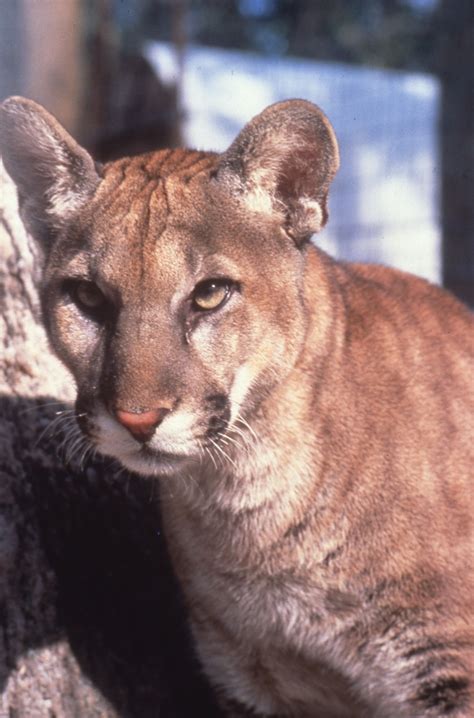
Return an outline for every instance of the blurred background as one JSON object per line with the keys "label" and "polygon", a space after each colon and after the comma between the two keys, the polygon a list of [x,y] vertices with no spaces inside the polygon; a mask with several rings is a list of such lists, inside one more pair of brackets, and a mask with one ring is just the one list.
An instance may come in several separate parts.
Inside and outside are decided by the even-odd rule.
{"label": "blurred background", "polygon": [[21,93],[46,105],[78,140],[104,161],[165,146],[191,145],[200,149],[224,150],[245,122],[271,102],[291,97],[303,97],[319,104],[333,123],[341,146],[341,169],[335,181],[330,203],[330,223],[316,241],[334,256],[394,265],[442,283],[474,306],[474,0],[187,0],[0,0],[0,98]]}

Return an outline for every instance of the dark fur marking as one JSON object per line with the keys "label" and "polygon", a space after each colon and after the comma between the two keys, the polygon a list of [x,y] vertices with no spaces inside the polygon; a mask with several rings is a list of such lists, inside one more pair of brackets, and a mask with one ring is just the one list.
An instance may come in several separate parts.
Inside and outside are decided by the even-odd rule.
{"label": "dark fur marking", "polygon": [[210,404],[212,409],[217,413],[211,416],[208,422],[208,427],[206,432],[206,436],[211,437],[223,432],[227,427],[230,420],[230,408],[227,396],[224,394],[214,394],[205,397],[206,402]]}
{"label": "dark fur marking", "polygon": [[331,589],[326,593],[325,600],[325,606],[329,612],[332,612],[338,614],[349,613],[360,607],[360,600],[356,595],[341,591],[337,589]]}
{"label": "dark fur marking", "polygon": [[209,418],[208,427],[206,431],[206,436],[211,437],[221,433],[225,430],[228,424],[228,419],[224,416],[213,415]]}
{"label": "dark fur marking", "polygon": [[468,678],[451,676],[449,677],[439,678],[425,683],[417,695],[416,702],[421,703],[427,708],[442,708],[444,714],[454,711],[467,705],[469,684]]}
{"label": "dark fur marking", "polygon": [[166,208],[166,218],[164,223],[165,225],[164,229],[162,233],[166,230],[168,219],[168,215],[172,214],[171,210],[170,203],[165,180],[163,180],[162,185],[163,194],[165,202]]}
{"label": "dark fur marking", "polygon": [[150,170],[146,161],[146,159],[145,159],[140,163],[139,168],[140,172],[144,175],[148,183],[149,182],[156,181],[157,179],[156,174],[151,171]]}
{"label": "dark fur marking", "polygon": [[424,655],[431,652],[436,652],[444,650],[456,650],[463,647],[467,644],[462,641],[457,641],[445,642],[433,640],[429,640],[424,644],[415,646],[403,654],[403,658],[408,659],[408,660],[415,657]]}
{"label": "dark fur marking", "polygon": [[[102,215],[106,214],[113,206],[115,202],[120,198],[118,193],[121,186],[124,182],[126,178],[126,169],[129,163],[123,160],[121,160],[119,165],[120,175],[115,178],[116,180],[107,197],[101,203],[99,210]],[[105,165],[103,168],[103,177],[107,179],[107,170],[109,166]]]}
{"label": "dark fur marking", "polygon": [[174,150],[170,149],[168,149],[163,152],[163,154],[160,158],[159,157],[160,161],[157,168],[158,170],[162,170],[170,157],[174,152]]}
{"label": "dark fur marking", "polygon": [[[179,174],[191,168],[201,160],[204,155],[202,153],[194,151],[189,151],[184,153],[180,161],[174,169],[174,174]],[[188,163],[189,158],[191,161]]]}
{"label": "dark fur marking", "polygon": [[396,586],[398,582],[393,579],[382,579],[372,588],[368,590],[366,594],[366,598],[367,602],[371,602],[377,599],[382,595],[388,591],[389,592]]}
{"label": "dark fur marking", "polygon": [[322,561],[321,563],[326,567],[328,567],[330,563],[340,556],[344,549],[345,548],[341,545],[329,552],[328,553]]}
{"label": "dark fur marking", "polygon": [[[187,184],[195,177],[200,174],[207,165],[207,163],[203,167],[203,162],[206,158],[206,155],[204,153],[200,153],[196,156],[193,159],[189,164],[182,168],[179,168],[180,173],[184,173],[182,179],[185,184]],[[195,171],[189,171],[196,167]]]}
{"label": "dark fur marking", "polygon": [[228,397],[224,394],[214,394],[212,395],[208,395],[205,397],[205,401],[211,404],[215,410],[223,410],[227,408],[228,404]]}
{"label": "dark fur marking", "polygon": [[293,538],[297,538],[309,527],[311,517],[307,517],[299,522],[290,526],[285,532],[283,537],[284,539]]}
{"label": "dark fur marking", "polygon": [[460,670],[460,662],[455,658],[451,656],[442,655],[440,656],[434,656],[426,660],[426,661],[415,675],[418,680],[422,680],[431,676],[437,672],[449,670]]}
{"label": "dark fur marking", "polygon": [[[157,242],[160,238],[165,232],[167,228],[169,215],[171,215],[170,203],[166,186],[166,182],[165,178],[160,178],[159,183],[158,181],[155,188],[154,186],[153,192],[161,185],[165,206],[165,211],[163,219],[163,225],[161,229],[156,237],[154,241]],[[149,200],[151,198],[151,192]]]}

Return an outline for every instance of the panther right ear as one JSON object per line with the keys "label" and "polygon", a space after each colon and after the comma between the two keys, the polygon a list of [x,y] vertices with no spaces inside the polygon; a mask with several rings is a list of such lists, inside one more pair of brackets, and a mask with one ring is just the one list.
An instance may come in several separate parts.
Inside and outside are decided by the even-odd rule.
{"label": "panther right ear", "polygon": [[38,104],[28,99],[20,97],[10,97],[0,105],[0,153],[5,167],[18,189],[21,215],[29,231],[46,249],[63,224],[92,196],[100,180],[94,161],[87,151],[78,145],[54,117]]}
{"label": "panther right ear", "polygon": [[335,134],[329,121],[319,107],[305,100],[287,100],[268,107],[246,125],[225,153],[220,156],[214,178],[235,195],[239,196],[249,209],[278,218],[282,228],[298,246],[302,246],[315,233],[321,230],[328,218],[327,199],[330,185],[339,166],[339,152]]}

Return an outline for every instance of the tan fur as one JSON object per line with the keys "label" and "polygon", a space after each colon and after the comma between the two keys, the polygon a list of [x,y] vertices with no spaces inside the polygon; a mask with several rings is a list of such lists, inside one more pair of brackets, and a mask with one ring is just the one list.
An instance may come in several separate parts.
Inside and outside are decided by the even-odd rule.
{"label": "tan fur", "polygon": [[[223,156],[178,150],[119,160],[98,170],[43,109],[19,97],[3,104],[0,138],[5,165],[18,185],[26,224],[45,248],[43,310],[52,345],[76,376],[78,422],[100,451],[115,457],[132,470],[162,477],[163,518],[175,568],[187,598],[192,629],[202,664],[231,716],[246,708],[258,714],[304,718],[413,718],[417,716],[473,716],[473,588],[472,484],[474,387],[473,324],[469,311],[448,294],[422,280],[391,269],[335,262],[306,240],[327,221],[327,191],[338,164],[337,143],[322,111],[301,100],[273,105],[252,121]],[[198,318],[190,303],[197,284],[212,278],[227,278],[234,288],[225,306]],[[146,443],[140,443],[117,418],[116,411],[143,412],[166,406],[167,412]],[[93,282],[106,296],[104,315],[88,316],[78,304],[70,282]],[[37,146],[52,147],[60,143],[61,177],[57,179],[54,157],[38,156]],[[21,128],[36,126],[41,118],[35,145]],[[63,161],[69,152],[73,158],[68,185]],[[67,205],[67,217],[62,211],[60,187]]]}

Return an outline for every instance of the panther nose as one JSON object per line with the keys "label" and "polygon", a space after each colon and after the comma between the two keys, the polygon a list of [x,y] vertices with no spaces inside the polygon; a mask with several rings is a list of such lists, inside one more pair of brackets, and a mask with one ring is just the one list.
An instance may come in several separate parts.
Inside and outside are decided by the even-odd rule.
{"label": "panther nose", "polygon": [[136,440],[143,443],[149,440],[153,435],[156,428],[162,421],[170,409],[165,407],[159,407],[157,408],[141,412],[131,412],[119,409],[115,411],[116,418],[132,435]]}

